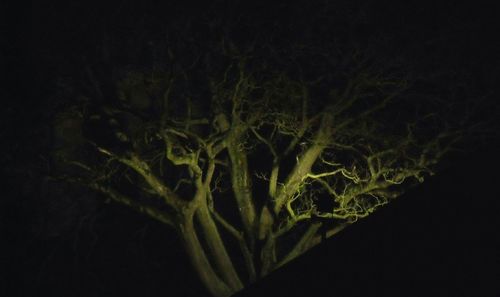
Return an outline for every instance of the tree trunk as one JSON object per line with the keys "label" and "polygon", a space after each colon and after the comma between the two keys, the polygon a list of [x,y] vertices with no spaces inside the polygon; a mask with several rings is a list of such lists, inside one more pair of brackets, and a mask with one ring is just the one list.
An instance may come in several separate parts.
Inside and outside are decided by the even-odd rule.
{"label": "tree trunk", "polygon": [[227,297],[235,292],[219,278],[212,267],[196,234],[193,221],[193,215],[186,217],[180,227],[179,233],[191,262],[201,281],[214,297]]}
{"label": "tree trunk", "polygon": [[210,214],[207,206],[205,203],[201,203],[200,207],[196,211],[196,217],[198,220],[209,249],[214,261],[217,271],[222,278],[234,292],[241,290],[243,285],[237,273],[226,249],[216,225]]}

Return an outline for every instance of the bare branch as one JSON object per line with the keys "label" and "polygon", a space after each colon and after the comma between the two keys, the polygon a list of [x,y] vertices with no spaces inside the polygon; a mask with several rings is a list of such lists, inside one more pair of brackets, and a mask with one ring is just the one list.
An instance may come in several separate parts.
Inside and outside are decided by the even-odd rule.
{"label": "bare branch", "polygon": [[119,157],[115,155],[108,150],[98,147],[98,150],[104,154],[115,159],[124,164],[128,166],[142,176],[154,192],[161,197],[166,204],[175,208],[175,209],[179,209],[187,203],[179,197],[168,187],[155,176],[147,164],[143,161],[135,154],[131,154],[130,158]]}
{"label": "bare branch", "polygon": [[281,209],[288,199],[289,199],[296,193],[303,181],[305,176],[309,174],[313,165],[321,154],[321,153],[326,146],[327,142],[331,136],[330,132],[331,119],[330,115],[326,114],[324,116],[323,122],[316,135],[311,145],[301,156],[297,158],[297,163],[286,179],[285,183],[278,193],[274,202],[274,213],[279,213]]}
{"label": "bare branch", "polygon": [[224,228],[227,231],[238,240],[244,240],[243,234],[244,233],[238,230],[223,218],[216,210],[212,208],[210,210],[212,214],[218,223],[220,223]]}
{"label": "bare branch", "polygon": [[124,195],[109,187],[104,186],[98,183],[91,183],[87,185],[90,186],[89,187],[106,195],[106,196],[119,203],[125,205],[134,209],[141,213],[145,214],[152,218],[170,226],[174,228],[178,228],[178,225],[172,217],[166,213],[161,211],[153,206],[147,205],[140,203],[133,199]]}
{"label": "bare branch", "polygon": [[269,149],[274,158],[275,162],[278,158],[278,156],[274,147],[270,140],[267,139],[260,135],[254,127],[251,127],[250,129],[259,140],[265,144]]}

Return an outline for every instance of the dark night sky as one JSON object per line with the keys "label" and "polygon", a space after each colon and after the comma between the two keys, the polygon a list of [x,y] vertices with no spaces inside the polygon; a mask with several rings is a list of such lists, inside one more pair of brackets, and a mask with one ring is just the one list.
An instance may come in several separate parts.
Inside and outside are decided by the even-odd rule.
{"label": "dark night sky", "polygon": [[[2,213],[2,240],[11,250],[0,257],[3,275],[0,284],[0,296],[34,296],[42,292],[57,296],[208,296],[198,283],[181,248],[176,244],[172,234],[162,226],[130,210],[114,205],[101,205],[88,216],[82,216],[77,209],[55,217],[51,223],[60,226],[54,234],[46,230],[43,236],[38,235],[40,222],[34,217],[43,203],[35,193],[40,193],[34,185],[25,182],[36,180],[36,174],[25,174],[24,170],[34,163],[40,162],[38,156],[44,144],[32,140],[42,139],[46,132],[33,128],[46,118],[44,111],[53,87],[51,80],[55,74],[66,71],[93,47],[105,28],[123,28],[147,16],[165,19],[197,15],[210,6],[194,6],[194,1],[173,5],[168,1],[145,1],[140,5],[127,1],[103,1],[95,5],[87,1],[68,1],[60,2],[34,3],[29,17],[31,39],[15,33],[7,34],[23,44],[19,50],[27,54],[21,61],[14,58],[17,47],[9,44],[5,53],[7,67],[18,82],[9,86],[7,95],[26,94],[24,100],[11,100],[2,113],[2,136],[12,144],[1,160],[11,188],[0,206]],[[301,296],[312,291],[312,295],[329,293],[333,296],[392,296],[403,291],[403,296],[425,296],[402,290],[405,285],[422,282],[418,288],[428,296],[461,296],[434,293],[426,290],[438,283],[465,289],[462,296],[488,296],[485,289],[493,289],[494,278],[485,269],[500,267],[491,264],[499,260],[491,216],[497,215],[493,197],[489,192],[497,181],[499,164],[494,149],[481,148],[478,155],[471,154],[466,160],[458,161],[450,175],[436,180],[391,208],[346,233],[272,276],[279,282],[278,287],[265,282],[244,296],[264,296],[263,290],[283,290],[278,296]],[[490,7],[458,5],[453,1],[441,1],[437,4],[426,5],[418,1],[399,1],[396,5],[390,1],[355,1],[365,3],[374,28],[392,37],[387,50],[405,52],[408,59],[427,61],[422,67],[433,67],[434,63],[469,71],[476,88],[497,91],[498,49],[495,31],[495,11]],[[215,1],[220,8],[227,7],[241,11],[257,21],[300,22],[286,14],[288,6],[264,1],[243,1],[238,5],[226,5],[221,1]],[[392,261],[365,260],[353,256],[369,250],[369,254],[391,256],[386,251],[398,246],[403,247]],[[312,272],[326,262],[333,264],[326,271],[333,279]],[[437,265],[438,272],[430,272],[433,261],[441,259],[454,263]],[[112,14],[124,15],[123,23],[108,23]],[[484,289],[481,294],[466,285],[468,280]],[[305,19],[313,1],[302,1]],[[418,195],[426,196],[416,209],[410,202],[419,199]],[[344,295],[335,295],[326,284],[338,288]],[[347,253],[355,252],[340,259],[333,251]],[[338,270],[335,265],[348,265],[347,270]],[[479,201],[468,208],[469,198]],[[441,201],[438,206],[433,206],[434,199]],[[481,194],[474,195],[477,184]],[[423,273],[410,270],[413,265]],[[397,281],[401,286],[393,286],[392,281]],[[84,211],[89,205],[79,205]],[[78,221],[70,217],[78,214]],[[457,203],[454,197],[463,197]]]}

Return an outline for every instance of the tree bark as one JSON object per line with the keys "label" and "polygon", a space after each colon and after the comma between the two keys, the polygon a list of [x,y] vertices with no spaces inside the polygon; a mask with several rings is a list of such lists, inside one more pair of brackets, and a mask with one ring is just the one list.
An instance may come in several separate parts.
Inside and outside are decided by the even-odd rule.
{"label": "tree bark", "polygon": [[217,271],[233,292],[241,290],[243,285],[236,271],[228,253],[215,223],[210,214],[206,203],[201,203],[200,207],[196,211],[196,217],[198,220],[204,236],[205,236],[208,247],[213,258]]}
{"label": "tree bark", "polygon": [[213,269],[196,234],[193,221],[193,216],[191,215],[184,218],[183,223],[181,223],[179,233],[189,258],[193,266],[201,281],[214,297],[227,297],[234,293],[234,291],[220,279]]}
{"label": "tree bark", "polygon": [[253,250],[255,225],[256,219],[255,206],[253,202],[251,177],[248,168],[248,162],[246,154],[238,148],[239,143],[238,139],[232,139],[228,145],[228,152],[231,163],[231,179],[233,191],[238,207],[239,212],[247,238],[245,239],[249,240],[250,250]]}
{"label": "tree bark", "polygon": [[261,253],[261,263],[260,278],[262,278],[272,271],[273,268],[276,263],[276,242],[274,236],[270,233],[268,233],[263,247]]}

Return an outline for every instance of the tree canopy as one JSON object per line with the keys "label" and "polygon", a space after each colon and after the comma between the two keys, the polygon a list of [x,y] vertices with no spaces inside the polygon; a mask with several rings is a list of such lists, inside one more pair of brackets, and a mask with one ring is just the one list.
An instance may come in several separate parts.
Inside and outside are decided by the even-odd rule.
{"label": "tree canopy", "polygon": [[[485,134],[485,125],[479,119],[484,113],[480,100],[469,100],[475,93],[462,88],[452,73],[428,70],[387,46],[388,35],[368,34],[369,21],[363,13],[345,15],[329,6],[323,10],[311,12],[302,20],[273,22],[272,18],[251,19],[251,15],[213,17],[209,13],[190,18],[157,24],[153,21],[132,22],[138,31],[122,36],[117,28],[103,30],[96,58],[80,59],[81,71],[63,79],[55,95],[63,101],[54,123],[60,139],[51,156],[60,179],[83,185],[102,194],[105,198],[130,207],[165,224],[176,231],[200,279],[214,296],[227,296],[291,260],[310,248],[398,197],[407,189],[435,173],[439,164],[448,154],[460,149],[466,141]],[[291,9],[285,16],[293,17],[298,11]],[[230,248],[227,242],[236,242],[238,248]],[[148,35],[147,26],[157,26]]]}

